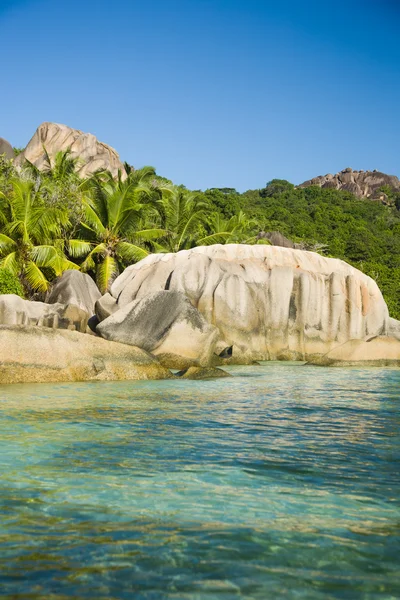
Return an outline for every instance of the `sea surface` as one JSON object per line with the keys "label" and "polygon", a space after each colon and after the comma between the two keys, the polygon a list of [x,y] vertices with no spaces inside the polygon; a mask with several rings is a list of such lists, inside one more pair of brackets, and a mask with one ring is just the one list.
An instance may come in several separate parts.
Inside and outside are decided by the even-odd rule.
{"label": "sea surface", "polygon": [[400,370],[321,368],[282,363],[258,366],[230,368],[231,378],[200,382],[179,380],[148,382],[57,384],[0,386],[0,597],[14,600],[119,599],[183,599],[187,600],[274,599],[400,599]]}

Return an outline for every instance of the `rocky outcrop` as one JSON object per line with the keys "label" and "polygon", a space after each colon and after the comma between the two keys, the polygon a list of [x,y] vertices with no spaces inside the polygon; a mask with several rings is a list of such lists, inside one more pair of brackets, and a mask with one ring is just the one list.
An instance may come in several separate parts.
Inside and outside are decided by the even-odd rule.
{"label": "rocky outcrop", "polygon": [[70,304],[67,305],[58,303],[54,304],[50,304],[25,300],[16,295],[10,294],[0,295],[0,325],[34,325],[49,328],[75,330],[79,332],[86,332],[89,314],[78,307]]}
{"label": "rocky outcrop", "polygon": [[141,349],[104,340],[93,336],[85,335],[72,331],[65,331],[39,327],[13,326],[0,325],[0,384],[20,383],[132,380],[139,379],[159,379],[171,377],[171,373],[159,364],[157,360]]}
{"label": "rocky outcrop", "polygon": [[298,187],[307,187],[315,185],[324,188],[331,188],[348,191],[360,198],[368,198],[379,199],[385,202],[385,195],[377,191],[383,186],[389,186],[395,190],[400,190],[400,181],[398,177],[389,175],[376,171],[354,171],[350,168],[347,168],[335,175],[329,174],[323,176],[319,176],[304,182]]}
{"label": "rocky outcrop", "polygon": [[50,158],[54,159],[57,152],[71,149],[71,158],[78,158],[77,171],[81,177],[85,178],[101,169],[110,171],[115,177],[120,169],[124,173],[124,167],[120,160],[117,152],[106,144],[101,142],[92,134],[83,132],[61,124],[46,122],[39,126],[34,135],[23,152],[15,160],[15,164],[20,167],[26,158],[39,169],[48,168],[44,147]]}
{"label": "rocky outcrop", "polygon": [[284,235],[277,231],[272,231],[266,232],[262,231],[258,234],[257,238],[267,240],[271,243],[271,245],[288,248],[295,249],[301,249],[301,245],[296,243],[289,239],[284,236]]}
{"label": "rocky outcrop", "polygon": [[85,312],[90,316],[94,315],[95,311],[95,302],[101,298],[101,294],[92,278],[88,275],[79,271],[73,269],[64,271],[62,275],[55,281],[49,294],[47,299],[47,303],[54,304],[54,303],[69,304],[75,305]]}
{"label": "rocky outcrop", "polygon": [[209,324],[199,312],[182,293],[174,291],[157,291],[129,303],[100,323],[96,328],[96,332],[106,339],[140,347],[156,356],[165,367],[183,369],[192,366],[207,366],[211,364],[216,342],[219,336],[219,332],[213,325]]}
{"label": "rocky outcrop", "polygon": [[[331,348],[351,340],[387,334],[389,319],[387,306],[377,285],[372,279],[343,261],[324,257],[316,253],[264,245],[247,246],[231,244],[200,247],[171,254],[155,254],[128,268],[115,280],[111,288],[111,295],[118,310],[112,318],[117,320],[119,311],[131,303],[158,291],[169,290],[183,293],[208,322],[219,329],[221,347],[232,347],[232,362],[248,362],[252,360],[292,359],[303,360],[326,354]],[[186,333],[179,342],[180,350],[191,341]]]}
{"label": "rocky outcrop", "polygon": [[389,366],[400,367],[400,341],[392,337],[383,336],[374,338],[367,340],[351,340],[335,348],[325,355],[314,359],[310,364],[322,366],[370,366],[385,367]]}
{"label": "rocky outcrop", "polygon": [[13,159],[15,155],[14,152],[13,148],[9,142],[3,138],[0,137],[0,155],[4,154],[7,159]]}

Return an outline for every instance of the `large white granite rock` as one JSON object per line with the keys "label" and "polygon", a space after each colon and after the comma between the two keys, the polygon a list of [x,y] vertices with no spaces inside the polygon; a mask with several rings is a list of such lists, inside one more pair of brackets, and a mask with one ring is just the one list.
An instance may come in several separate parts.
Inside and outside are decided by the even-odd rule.
{"label": "large white granite rock", "polygon": [[119,309],[156,291],[167,289],[184,293],[210,324],[215,325],[225,346],[233,346],[233,360],[305,359],[326,354],[330,349],[351,339],[358,339],[387,334],[389,321],[387,306],[375,281],[343,261],[324,257],[316,253],[273,246],[229,244],[200,247],[171,254],[154,254],[127,268],[112,284],[111,293]]}

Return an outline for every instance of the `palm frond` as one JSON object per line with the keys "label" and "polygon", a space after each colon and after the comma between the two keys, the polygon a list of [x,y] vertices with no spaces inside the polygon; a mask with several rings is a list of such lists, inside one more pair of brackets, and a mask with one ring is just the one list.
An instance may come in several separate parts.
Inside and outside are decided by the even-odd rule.
{"label": "palm frond", "polygon": [[16,242],[11,238],[8,236],[4,234],[0,234],[0,254],[2,254],[5,252],[10,252],[11,250],[15,250],[17,246]]}
{"label": "palm frond", "polygon": [[197,240],[197,244],[200,245],[224,244],[232,237],[232,233],[230,232],[220,232],[209,235]]}
{"label": "palm frond", "polygon": [[33,261],[29,261],[25,266],[23,275],[31,288],[36,291],[45,292],[49,288],[49,283],[44,275],[37,265]]}
{"label": "palm frond", "polygon": [[163,229],[155,228],[151,229],[147,229],[133,232],[135,237],[143,240],[146,241],[157,239],[163,237],[168,234],[167,230]]}
{"label": "palm frond", "polygon": [[55,247],[48,245],[33,246],[30,252],[30,256],[33,262],[35,262],[38,267],[54,267],[59,256]]}
{"label": "palm frond", "polygon": [[90,253],[92,246],[90,242],[82,240],[76,239],[70,239],[67,243],[68,252],[72,257],[77,258],[84,256]]}
{"label": "palm frond", "polygon": [[110,255],[106,255],[102,261],[98,264],[96,272],[96,281],[99,289],[103,294],[107,292],[111,286],[112,282],[119,273],[117,261]]}
{"label": "palm frond", "polygon": [[101,243],[96,246],[93,249],[88,255],[85,260],[81,265],[82,272],[83,271],[93,270],[95,267],[95,263],[94,258],[97,256],[107,257],[107,247],[105,243]]}
{"label": "palm frond", "polygon": [[130,264],[134,262],[137,262],[148,256],[149,252],[146,250],[140,247],[128,242],[119,242],[116,247],[116,252],[118,257],[122,259],[124,262],[128,262]]}
{"label": "palm frond", "polygon": [[0,268],[8,270],[15,275],[19,275],[20,271],[20,265],[18,261],[18,257],[17,252],[12,252],[8,254],[5,257],[0,260]]}
{"label": "palm frond", "polygon": [[[83,203],[83,212],[84,216],[82,225],[88,225],[90,228],[98,233],[104,233],[105,229],[105,226],[102,220],[101,215],[98,214],[97,210],[98,206],[93,206],[87,198]],[[107,217],[105,221],[107,223]]]}

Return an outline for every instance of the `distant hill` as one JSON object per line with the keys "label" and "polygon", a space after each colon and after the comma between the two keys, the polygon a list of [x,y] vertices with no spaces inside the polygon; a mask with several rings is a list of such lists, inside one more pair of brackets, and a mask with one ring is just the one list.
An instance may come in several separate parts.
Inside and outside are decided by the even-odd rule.
{"label": "distant hill", "polygon": [[334,175],[330,174],[316,177],[301,184],[299,187],[303,188],[315,185],[324,188],[331,188],[339,190],[348,191],[360,198],[367,198],[379,200],[384,202],[388,199],[385,193],[386,186],[394,191],[400,191],[400,180],[395,176],[376,171],[355,171],[350,168],[347,168],[342,171]]}

